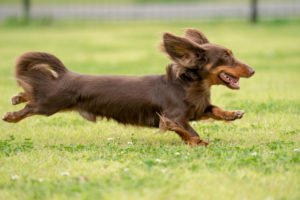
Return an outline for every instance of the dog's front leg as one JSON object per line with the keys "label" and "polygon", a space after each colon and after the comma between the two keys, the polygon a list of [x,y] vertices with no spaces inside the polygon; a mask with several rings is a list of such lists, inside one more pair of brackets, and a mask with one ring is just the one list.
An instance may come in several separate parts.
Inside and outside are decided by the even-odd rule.
{"label": "dog's front leg", "polygon": [[208,143],[200,139],[200,138],[196,131],[189,125],[189,123],[184,120],[172,119],[170,119],[164,116],[160,116],[160,128],[164,130],[168,130],[176,132],[181,138],[184,142],[185,143],[190,145],[191,146],[199,145],[203,146],[207,146],[209,144]]}
{"label": "dog's front leg", "polygon": [[244,111],[243,110],[229,111],[224,110],[214,105],[211,105],[206,108],[203,116],[202,119],[211,118],[215,119],[216,120],[232,121],[237,119],[241,119],[243,117],[244,113]]}

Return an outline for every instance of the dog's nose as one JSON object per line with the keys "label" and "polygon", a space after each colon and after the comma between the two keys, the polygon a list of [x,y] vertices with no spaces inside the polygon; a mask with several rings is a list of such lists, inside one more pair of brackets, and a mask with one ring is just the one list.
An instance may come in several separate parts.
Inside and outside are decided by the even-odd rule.
{"label": "dog's nose", "polygon": [[251,76],[255,74],[255,70],[249,67],[249,71],[250,75]]}

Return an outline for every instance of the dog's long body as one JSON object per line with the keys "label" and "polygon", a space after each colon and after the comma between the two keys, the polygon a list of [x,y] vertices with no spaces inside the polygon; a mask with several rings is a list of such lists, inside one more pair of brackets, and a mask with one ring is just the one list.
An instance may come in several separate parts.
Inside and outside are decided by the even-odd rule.
{"label": "dog's long body", "polygon": [[151,127],[159,127],[165,130],[175,131],[185,142],[191,145],[207,145],[207,143],[200,139],[196,131],[189,125],[188,121],[212,118],[218,120],[230,121],[243,117],[244,111],[225,111],[210,103],[210,89],[212,85],[222,84],[233,89],[239,89],[239,77],[249,77],[254,74],[254,70],[234,58],[230,50],[215,44],[211,44],[201,32],[194,29],[187,29],[183,38],[168,33],[164,33],[163,44],[164,49],[174,62],[167,67],[166,74],[161,75],[135,76],[99,75],[99,76],[79,74],[69,71],[58,58],[48,53],[34,52],[29,52],[20,56],[16,65],[16,80],[25,91],[11,98],[13,105],[28,101],[24,109],[16,112],[8,112],[3,116],[3,120],[9,122],[17,122],[25,118],[36,114],[48,116],[61,111],[76,110],[87,120],[95,122],[98,116],[116,120],[120,123]]}

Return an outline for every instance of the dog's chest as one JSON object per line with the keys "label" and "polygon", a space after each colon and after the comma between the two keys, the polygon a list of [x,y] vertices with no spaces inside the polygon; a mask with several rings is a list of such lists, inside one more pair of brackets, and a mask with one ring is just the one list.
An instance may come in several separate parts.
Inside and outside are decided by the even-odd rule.
{"label": "dog's chest", "polygon": [[189,105],[189,113],[190,119],[198,119],[202,117],[200,116],[203,116],[205,110],[210,104],[210,91],[206,90],[195,90],[197,89],[190,91],[190,93],[187,93],[186,101]]}

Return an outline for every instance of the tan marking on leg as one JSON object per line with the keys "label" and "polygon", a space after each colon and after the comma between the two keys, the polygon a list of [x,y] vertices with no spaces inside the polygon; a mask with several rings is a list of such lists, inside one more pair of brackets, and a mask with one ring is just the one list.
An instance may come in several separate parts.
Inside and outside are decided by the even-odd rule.
{"label": "tan marking on leg", "polygon": [[233,121],[233,120],[242,118],[244,114],[244,111],[240,110],[234,111],[227,111],[222,109],[218,107],[214,107],[212,110],[212,118],[218,120]]}
{"label": "tan marking on leg", "polygon": [[12,123],[16,123],[25,118],[30,116],[34,115],[34,112],[33,107],[27,104],[22,110],[14,112],[9,112],[5,113],[3,117],[2,116],[2,120],[8,122]]}
{"label": "tan marking on leg", "polygon": [[203,146],[207,146],[209,144],[198,137],[192,137],[190,133],[186,130],[179,124],[165,117],[160,115],[160,122],[159,127],[164,131],[168,130],[176,132],[178,134],[185,144],[189,144],[191,146],[199,145]]}

